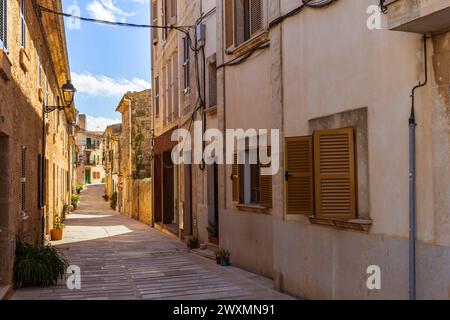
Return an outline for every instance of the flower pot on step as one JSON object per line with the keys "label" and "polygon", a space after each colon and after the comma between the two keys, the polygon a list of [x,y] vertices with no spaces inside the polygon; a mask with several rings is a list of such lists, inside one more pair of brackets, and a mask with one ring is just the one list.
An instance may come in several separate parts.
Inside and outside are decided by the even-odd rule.
{"label": "flower pot on step", "polygon": [[51,232],[51,240],[54,241],[58,241],[62,240],[63,236],[63,229],[52,229]]}

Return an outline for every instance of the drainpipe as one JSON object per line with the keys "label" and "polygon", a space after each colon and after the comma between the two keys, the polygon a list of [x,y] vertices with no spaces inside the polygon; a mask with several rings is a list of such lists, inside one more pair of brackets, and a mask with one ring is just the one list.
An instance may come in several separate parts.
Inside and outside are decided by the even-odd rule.
{"label": "drainpipe", "polygon": [[409,300],[416,300],[416,129],[417,125],[415,115],[415,93],[417,89],[426,85],[428,81],[427,52],[427,37],[425,34],[423,37],[425,68],[425,81],[419,84],[413,88],[411,96],[412,101],[410,118],[409,119],[409,145],[410,149],[409,154],[409,164],[410,168],[409,177],[409,233]]}

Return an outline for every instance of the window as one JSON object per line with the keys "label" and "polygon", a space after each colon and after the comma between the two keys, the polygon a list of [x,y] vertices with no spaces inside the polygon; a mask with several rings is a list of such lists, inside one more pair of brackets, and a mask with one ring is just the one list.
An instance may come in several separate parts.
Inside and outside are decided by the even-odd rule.
{"label": "window", "polygon": [[26,32],[25,7],[25,0],[21,0],[21,39],[21,44],[22,48],[26,48]]}
{"label": "window", "polygon": [[185,93],[190,87],[190,44],[189,37],[185,36],[183,39],[183,61],[184,81],[184,89]]}
{"label": "window", "polygon": [[[264,176],[260,174],[263,167],[270,166],[270,164],[264,165],[258,162],[257,164],[250,164],[250,159],[252,151],[247,150],[245,152],[245,164],[238,164],[238,154],[234,154],[234,163],[232,167],[232,189],[233,201],[243,205],[257,205],[268,208],[272,208],[272,176]],[[259,151],[257,149],[253,151],[258,156]],[[270,147],[268,151],[270,155]]]}
{"label": "window", "polygon": [[158,117],[159,117],[160,111],[160,79],[158,74],[155,78],[155,116]]}
{"label": "window", "polygon": [[8,12],[7,0],[0,0],[0,44],[3,49],[7,50],[8,44],[7,20],[7,10]]}
{"label": "window", "polygon": [[173,108],[172,113],[173,119],[174,119],[178,118],[179,112],[179,94],[178,73],[178,54],[177,52],[173,55],[172,60],[172,81],[171,88],[173,96]]}
{"label": "window", "polygon": [[286,212],[291,215],[302,214],[310,216],[315,215],[316,219],[329,220],[347,220],[356,219],[357,211],[356,200],[355,137],[353,127],[344,129],[337,129],[316,131],[312,137],[286,138]]}
{"label": "window", "polygon": [[21,152],[21,211],[23,216],[26,216],[27,212],[26,202],[27,186],[27,172],[26,168],[27,156],[27,147],[23,146],[22,145]]}
{"label": "window", "polygon": [[[175,25],[177,21],[177,0],[163,0],[163,25]],[[163,29],[163,40],[167,40],[168,33],[169,29]]]}
{"label": "window", "polygon": [[217,105],[217,66],[216,62],[215,53],[214,56],[209,58],[208,71],[208,107],[212,107]]}
{"label": "window", "polygon": [[263,27],[263,4],[262,0],[225,0],[225,15],[226,19],[225,24],[225,31],[226,47],[227,49],[233,46],[237,47],[243,43],[250,39],[261,31]]}
{"label": "window", "polygon": [[42,44],[39,44],[38,51],[38,85],[40,89],[42,86]]}

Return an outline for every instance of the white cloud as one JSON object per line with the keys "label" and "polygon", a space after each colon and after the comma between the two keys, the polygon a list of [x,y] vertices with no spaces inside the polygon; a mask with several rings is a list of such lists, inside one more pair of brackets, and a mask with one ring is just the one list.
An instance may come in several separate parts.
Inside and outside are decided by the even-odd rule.
{"label": "white cloud", "polygon": [[[115,22],[119,21],[124,22],[126,21],[126,17],[129,17],[134,15],[133,13],[129,13],[123,10],[117,6],[113,0],[94,0],[88,3],[86,8],[90,14],[92,18],[101,20],[105,20]],[[140,0],[137,1],[140,2]]]}
{"label": "white cloud", "polygon": [[102,75],[93,75],[87,72],[81,73],[74,73],[72,75],[72,81],[78,92],[96,96],[120,96],[129,91],[142,91],[150,88],[150,84],[146,80],[137,78],[129,79],[115,79]]}
{"label": "white cloud", "polygon": [[121,119],[113,119],[102,117],[96,117],[87,115],[87,130],[90,131],[96,131],[103,132],[106,128],[107,126],[115,124],[121,123]]}

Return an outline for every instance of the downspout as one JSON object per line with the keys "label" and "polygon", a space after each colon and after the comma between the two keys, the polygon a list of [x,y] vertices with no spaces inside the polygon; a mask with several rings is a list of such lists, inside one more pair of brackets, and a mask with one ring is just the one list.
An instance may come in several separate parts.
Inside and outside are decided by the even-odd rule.
{"label": "downspout", "polygon": [[412,101],[410,118],[409,119],[409,170],[409,226],[410,224],[409,231],[409,300],[416,300],[416,129],[417,125],[415,115],[415,93],[417,89],[426,85],[428,81],[427,50],[427,37],[425,34],[423,37],[425,68],[425,81],[419,84],[413,88],[411,96]]}

